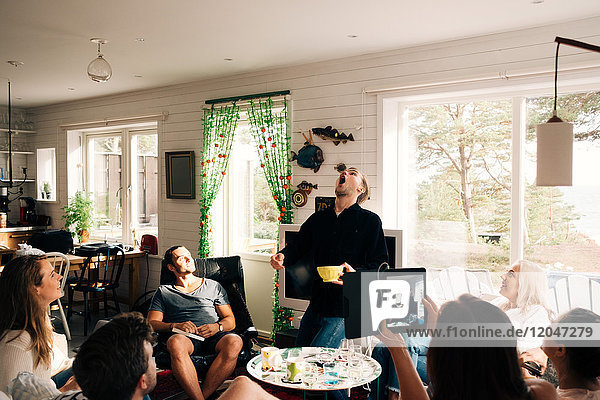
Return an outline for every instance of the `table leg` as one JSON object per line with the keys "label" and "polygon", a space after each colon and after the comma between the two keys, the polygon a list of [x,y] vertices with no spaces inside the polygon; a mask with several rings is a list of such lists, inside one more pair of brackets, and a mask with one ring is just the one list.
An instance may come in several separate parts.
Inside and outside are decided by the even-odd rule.
{"label": "table leg", "polygon": [[131,263],[129,269],[129,310],[131,310],[137,298],[139,289],[139,257],[135,257],[131,259]]}

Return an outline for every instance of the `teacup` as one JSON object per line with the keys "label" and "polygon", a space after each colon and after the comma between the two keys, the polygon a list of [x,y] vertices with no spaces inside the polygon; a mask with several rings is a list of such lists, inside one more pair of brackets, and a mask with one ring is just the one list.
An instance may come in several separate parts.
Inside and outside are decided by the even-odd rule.
{"label": "teacup", "polygon": [[343,266],[339,265],[340,266],[321,266],[317,268],[318,273],[323,280],[323,282],[331,282],[338,281],[341,273],[343,272]]}
{"label": "teacup", "polygon": [[290,382],[297,383],[302,382],[304,374],[307,370],[309,368],[309,364],[301,358],[292,357],[286,360],[286,380]]}
{"label": "teacup", "polygon": [[282,368],[283,360],[281,354],[281,350],[276,347],[265,347],[261,349],[262,371],[280,371]]}

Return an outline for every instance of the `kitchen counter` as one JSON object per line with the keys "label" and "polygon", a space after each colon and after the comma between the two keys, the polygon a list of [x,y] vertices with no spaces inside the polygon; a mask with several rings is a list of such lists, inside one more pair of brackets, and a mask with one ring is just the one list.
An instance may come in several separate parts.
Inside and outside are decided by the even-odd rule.
{"label": "kitchen counter", "polygon": [[47,229],[47,227],[45,226],[13,226],[15,227],[0,228],[0,233],[24,232],[35,231],[43,231]]}
{"label": "kitchen counter", "polygon": [[0,228],[0,247],[5,247],[11,249],[17,249],[19,243],[25,243],[35,234],[42,231],[44,231],[48,228],[45,226],[16,226],[14,227]]}

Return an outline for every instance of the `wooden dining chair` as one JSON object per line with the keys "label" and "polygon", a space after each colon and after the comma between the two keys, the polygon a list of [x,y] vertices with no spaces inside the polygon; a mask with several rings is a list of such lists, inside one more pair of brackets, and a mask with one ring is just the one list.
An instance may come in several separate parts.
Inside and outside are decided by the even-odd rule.
{"label": "wooden dining chair", "polygon": [[[68,257],[64,254],[59,252],[50,252],[46,254],[47,258],[54,268],[56,272],[63,276],[61,283],[61,292],[64,293],[64,290],[67,283],[67,279],[70,267],[70,261]],[[61,298],[57,299],[57,304],[67,340],[71,340],[71,336],[67,318],[66,317],[62,303],[61,302]]]}
{"label": "wooden dining chair", "polygon": [[87,336],[88,325],[90,317],[89,300],[89,294],[94,293],[103,294],[105,317],[108,317],[108,303],[107,292],[112,292],[116,313],[120,313],[120,308],[116,290],[119,286],[120,277],[124,266],[125,256],[123,249],[117,246],[104,247],[96,250],[85,259],[79,274],[78,279],[69,282],[68,289],[68,311],[67,318],[71,317],[73,310],[73,297],[75,291],[81,291],[84,297],[84,308],[83,312],[84,320],[84,336]]}

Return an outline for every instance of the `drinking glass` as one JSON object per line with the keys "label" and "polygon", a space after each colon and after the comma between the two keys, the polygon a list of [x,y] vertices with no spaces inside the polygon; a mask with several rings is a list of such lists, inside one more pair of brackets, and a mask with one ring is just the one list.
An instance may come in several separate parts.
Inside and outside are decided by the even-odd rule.
{"label": "drinking glass", "polygon": [[361,356],[362,354],[362,347],[361,345],[351,344],[349,348],[350,356],[356,355]]}
{"label": "drinking glass", "polygon": [[322,352],[317,355],[317,359],[319,363],[323,364],[331,362],[333,362],[333,357],[331,353],[327,352]]}
{"label": "drinking glass", "polygon": [[291,348],[287,350],[286,355],[286,359],[299,358],[301,353],[300,348]]}
{"label": "drinking glass", "polygon": [[350,350],[350,346],[353,345],[353,341],[349,339],[342,339],[339,350],[339,354],[342,361],[347,361]]}
{"label": "drinking glass", "polygon": [[362,356],[354,354],[348,358],[348,377],[355,382],[360,381],[362,376],[362,371],[363,365]]}
{"label": "drinking glass", "polygon": [[306,368],[305,366],[303,381],[310,387],[312,387],[317,381],[318,377],[317,372],[314,365],[310,363],[307,363]]}
{"label": "drinking glass", "polygon": [[339,383],[339,374],[336,363],[333,361],[329,361],[331,362],[326,362],[323,364],[324,378],[324,384],[327,385],[335,385]]}

